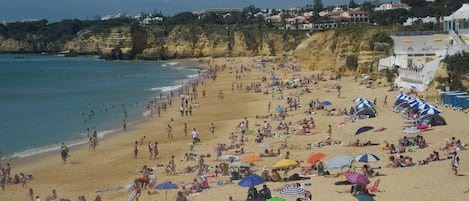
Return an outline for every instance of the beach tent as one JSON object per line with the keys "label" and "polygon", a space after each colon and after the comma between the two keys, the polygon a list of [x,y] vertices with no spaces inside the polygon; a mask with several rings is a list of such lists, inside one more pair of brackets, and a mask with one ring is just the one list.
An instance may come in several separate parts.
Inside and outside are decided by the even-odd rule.
{"label": "beach tent", "polygon": [[355,116],[363,116],[367,115],[369,118],[373,118],[377,116],[376,110],[375,109],[371,107],[366,107],[368,108],[365,108],[357,112]]}
{"label": "beach tent", "polygon": [[443,117],[438,114],[430,114],[423,116],[420,118],[420,122],[424,122],[424,120],[427,120],[431,126],[447,125],[446,121]]}

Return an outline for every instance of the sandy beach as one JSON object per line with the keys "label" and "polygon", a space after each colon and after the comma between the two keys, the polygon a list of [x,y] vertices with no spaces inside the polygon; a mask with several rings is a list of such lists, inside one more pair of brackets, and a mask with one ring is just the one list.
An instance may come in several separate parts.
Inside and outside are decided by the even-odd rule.
{"label": "sandy beach", "polygon": [[[184,173],[184,167],[195,166],[199,162],[184,160],[184,154],[190,152],[191,132],[194,128],[199,131],[201,142],[194,145],[192,152],[198,155],[211,154],[205,160],[206,165],[215,166],[222,162],[216,159],[215,147],[219,143],[231,145],[229,138],[231,132],[241,138],[241,132],[238,126],[246,118],[250,124],[246,135],[248,139],[242,147],[246,153],[238,156],[259,155],[264,151],[256,141],[256,130],[262,129],[265,120],[272,125],[272,134],[285,133],[280,136],[264,138],[264,143],[272,144],[275,151],[287,142],[286,148],[280,149],[282,155],[277,157],[264,157],[251,168],[254,174],[261,175],[264,166],[270,169],[276,162],[285,158],[287,150],[292,160],[299,161],[299,167],[289,171],[288,175],[301,172],[301,167],[311,166],[307,161],[310,155],[320,152],[325,154],[324,162],[338,155],[355,156],[362,153],[372,153],[380,157],[380,161],[369,164],[381,175],[370,178],[369,188],[378,178],[380,192],[373,192],[375,200],[383,201],[406,200],[465,200],[469,195],[463,192],[469,188],[467,180],[469,173],[469,155],[467,151],[458,151],[460,162],[458,177],[454,175],[451,169],[451,159],[429,162],[428,164],[397,168],[388,167],[390,154],[380,145],[386,141],[397,145],[399,139],[405,136],[412,137],[418,135],[403,133],[404,120],[399,113],[394,113],[391,108],[400,90],[388,91],[390,87],[368,87],[354,80],[354,77],[343,77],[339,80],[331,80],[332,72],[324,71],[323,80],[300,87],[290,89],[284,88],[282,93],[271,94],[272,90],[266,87],[270,82],[273,75],[279,78],[281,83],[286,79],[309,77],[323,73],[305,70],[296,71],[291,68],[281,68],[277,65],[281,60],[273,59],[269,62],[264,62],[264,66],[258,65],[259,58],[206,59],[206,66],[220,69],[215,80],[207,79],[197,87],[199,108],[193,106],[192,115],[181,116],[179,109],[182,101],[177,97],[165,111],[161,111],[161,116],[155,115],[142,124],[129,125],[127,132],[113,135],[100,141],[95,152],[89,152],[88,146],[72,149],[66,165],[62,163],[59,152],[43,156],[1,162],[3,167],[9,162],[12,168],[11,175],[22,173],[31,173],[35,179],[28,180],[25,188],[20,184],[6,185],[5,190],[0,192],[0,201],[20,201],[29,199],[28,192],[29,187],[44,201],[54,188],[60,198],[75,200],[82,195],[88,200],[94,200],[97,195],[102,195],[102,200],[117,201],[126,200],[129,193],[128,187],[140,174],[137,170],[145,165],[156,168],[157,184],[168,181],[179,184],[190,184],[194,178],[200,179],[196,172]],[[428,147],[405,152],[401,155],[412,157],[414,162],[427,159],[433,151],[439,151],[443,158],[443,149],[445,139],[460,139],[462,143],[469,143],[469,114],[438,106],[443,111],[441,115],[446,119],[447,125],[433,127],[419,134],[425,138]],[[298,183],[302,184],[311,183],[303,188],[312,192],[312,200],[357,200],[349,193],[342,193],[350,189],[350,185],[335,185],[336,182],[346,180],[343,176],[313,176],[308,179],[295,181],[266,182],[274,196],[282,197],[276,190],[288,184]],[[218,180],[229,180],[228,176],[208,177],[210,189],[187,198],[191,201],[222,201],[231,196],[236,200],[246,200],[248,188],[239,186],[235,180],[232,184],[217,185]],[[353,100],[362,97],[376,101],[377,118],[372,118],[349,121],[347,116],[338,114],[338,110],[347,110],[354,105]],[[176,200],[176,194],[179,190],[157,190],[157,194],[147,195],[148,188],[142,192],[140,200],[145,201],[166,200]],[[276,106],[287,108],[287,98],[298,99],[300,103],[296,110],[288,108],[285,119],[280,121],[273,118],[256,118],[256,116],[267,116],[277,113]],[[316,99],[333,103],[325,109],[336,111],[315,110],[314,116],[308,113],[309,103]],[[311,135],[296,135],[301,129],[298,121],[314,118],[315,128],[311,129]],[[307,149],[307,145],[327,140],[328,125],[331,125],[332,138],[337,144]],[[161,164],[167,164],[171,156],[175,157],[177,175],[167,175]],[[159,155],[156,160],[150,159],[147,146],[149,141],[158,142]],[[248,92],[245,87],[253,85],[260,83],[262,92],[269,89],[270,94],[256,93],[253,88]],[[143,145],[139,146],[136,160],[133,154],[134,142],[140,140],[146,135]],[[362,142],[372,141],[373,146],[348,146],[358,139]],[[362,126],[374,126],[372,130],[355,136],[355,132]],[[276,129],[280,122],[289,123],[289,133]],[[173,129],[173,139],[167,139],[166,130],[168,123]],[[343,173],[346,169],[329,170],[332,175]],[[235,154],[237,149],[223,151],[222,155]],[[211,135],[209,129],[212,122],[215,126],[215,134]],[[188,135],[184,136],[184,123],[188,124]],[[353,167],[362,167],[365,163],[353,162]],[[388,96],[388,107],[383,106],[384,96]],[[341,93],[339,98],[336,89],[338,83],[341,87]],[[437,100],[427,100],[435,106]],[[288,197],[287,200],[296,200],[297,197]],[[214,169],[210,169],[207,174],[213,174]],[[266,82],[260,81],[263,77],[267,78]],[[221,90],[224,98],[219,98]],[[241,72],[241,66],[246,68]]]}

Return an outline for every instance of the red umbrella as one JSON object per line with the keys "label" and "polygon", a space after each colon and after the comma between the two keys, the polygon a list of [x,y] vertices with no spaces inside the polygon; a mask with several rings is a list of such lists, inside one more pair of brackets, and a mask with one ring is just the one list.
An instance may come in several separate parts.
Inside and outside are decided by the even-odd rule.
{"label": "red umbrella", "polygon": [[322,153],[314,153],[316,154],[312,154],[307,161],[307,162],[312,164],[317,162],[324,158],[326,155]]}
{"label": "red umbrella", "polygon": [[355,184],[360,184],[364,185],[365,184],[369,184],[370,182],[367,176],[354,172],[346,172],[344,174],[347,180],[348,181]]}

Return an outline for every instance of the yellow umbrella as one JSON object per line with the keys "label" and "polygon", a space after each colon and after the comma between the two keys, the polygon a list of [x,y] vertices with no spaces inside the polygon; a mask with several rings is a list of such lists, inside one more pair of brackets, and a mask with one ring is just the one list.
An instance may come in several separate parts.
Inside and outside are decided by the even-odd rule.
{"label": "yellow umbrella", "polygon": [[412,41],[413,40],[406,39],[404,40],[402,40],[402,42],[407,43],[411,43]]}
{"label": "yellow umbrella", "polygon": [[295,161],[290,159],[283,159],[279,161],[273,165],[272,169],[285,169],[291,167],[297,166],[299,165],[298,162]]}
{"label": "yellow umbrella", "polygon": [[439,38],[435,38],[434,41],[436,42],[440,42],[444,39]]}

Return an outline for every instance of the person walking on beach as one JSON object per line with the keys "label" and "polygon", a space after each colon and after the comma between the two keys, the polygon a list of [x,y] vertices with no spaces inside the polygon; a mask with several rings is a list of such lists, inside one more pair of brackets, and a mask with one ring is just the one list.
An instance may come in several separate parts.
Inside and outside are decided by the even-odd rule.
{"label": "person walking on beach", "polygon": [[187,130],[188,126],[187,128],[187,123],[184,123],[184,136],[187,136]]}
{"label": "person walking on beach", "polygon": [[153,154],[155,159],[157,159],[158,153],[159,155],[158,148],[158,142],[155,142],[154,145],[154,149],[153,147],[154,154]]}
{"label": "person walking on beach", "polygon": [[69,150],[67,146],[63,143],[62,142],[61,149],[61,157],[64,164],[66,164],[67,157],[69,156],[68,152]]}
{"label": "person walking on beach", "polygon": [[173,138],[172,129],[172,128],[170,124],[168,124],[167,127],[167,135],[169,139],[172,139]]}
{"label": "person walking on beach", "polygon": [[388,97],[389,96],[385,95],[383,103],[383,108],[386,108],[388,105],[387,99]]}
{"label": "person walking on beach", "polygon": [[214,135],[215,130],[215,126],[213,122],[212,122],[209,127],[209,128],[211,135]]}
{"label": "person walking on beach", "polygon": [[199,136],[197,135],[199,135],[197,130],[194,128],[192,132],[193,144],[195,144],[199,142],[200,140],[199,141]]}
{"label": "person walking on beach", "polygon": [[452,170],[454,171],[454,175],[456,175],[457,177],[458,173],[459,160],[459,156],[458,156],[456,151],[453,152],[453,157],[451,161]]}
{"label": "person walking on beach", "polygon": [[125,118],[123,121],[123,131],[126,132],[127,124]]}
{"label": "person walking on beach", "polygon": [[133,152],[134,154],[134,158],[137,159],[138,155],[138,141],[135,141],[134,146]]}
{"label": "person walking on beach", "polygon": [[176,166],[174,158],[174,154],[173,156],[172,154],[171,159],[169,162],[170,174],[171,175],[175,175],[176,173]]}
{"label": "person walking on beach", "polygon": [[152,141],[150,141],[148,145],[149,154],[149,156],[150,154],[149,159],[151,159],[153,158],[154,150],[154,145]]}
{"label": "person walking on beach", "polygon": [[269,100],[268,107],[268,113],[270,113],[271,107],[271,102]]}

